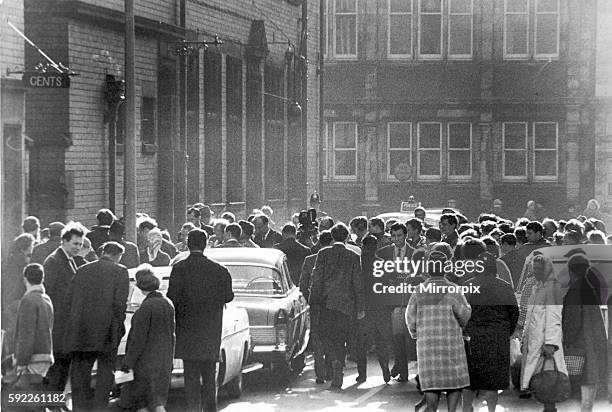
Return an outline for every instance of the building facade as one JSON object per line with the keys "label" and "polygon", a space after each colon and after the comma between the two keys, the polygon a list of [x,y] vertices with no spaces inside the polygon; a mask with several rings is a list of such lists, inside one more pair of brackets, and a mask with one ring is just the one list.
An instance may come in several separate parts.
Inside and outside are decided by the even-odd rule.
{"label": "building facade", "polygon": [[[304,207],[308,191],[306,157],[315,155],[316,147],[308,147],[309,134],[318,133],[318,78],[315,64],[319,44],[317,36],[307,36],[305,32],[318,33],[318,8],[297,0],[263,0],[254,2],[186,0],[135,0],[136,48],[135,64],[136,82],[137,196],[138,212],[147,212],[172,231],[176,231],[185,220],[185,207],[196,202],[211,204],[216,212],[228,210],[243,216],[254,208],[270,203],[282,218],[292,210]],[[26,129],[31,140],[28,213],[38,215],[43,222],[74,219],[89,225],[94,224],[96,211],[109,205],[110,176],[115,172],[115,212],[120,217],[123,213],[123,168],[124,110],[117,97],[124,71],[124,2],[119,0],[41,1],[25,0],[25,32],[41,49],[74,72],[68,89],[29,89],[26,101]],[[33,67],[41,60],[34,49],[27,48],[25,54],[25,66]],[[117,156],[114,169],[109,154],[109,140],[116,139]],[[216,35],[223,45],[182,44],[182,40],[213,43]]]}
{"label": "building facade", "polygon": [[327,209],[336,213],[357,214],[399,210],[400,202],[412,194],[426,207],[446,207],[450,199],[470,217],[491,209],[493,199],[501,199],[506,216],[513,218],[523,214],[528,199],[536,200],[550,216],[565,216],[571,206],[580,211],[595,194],[595,138],[594,87],[597,1],[588,0],[330,0],[326,2],[324,96],[326,133],[323,197]]}
{"label": "building facade", "polygon": [[[6,257],[11,240],[21,232],[21,224],[26,212],[26,184],[28,153],[26,149],[25,126],[25,90],[19,77],[21,72],[24,68],[24,43],[22,39],[14,28],[23,32],[24,26],[23,0],[4,0],[0,5],[0,14],[2,21],[0,25],[0,37],[2,44],[0,52],[0,134],[3,140],[0,155],[2,159],[2,184],[1,188],[2,206],[1,228],[2,236],[2,258]],[[15,27],[10,27],[9,22]]]}

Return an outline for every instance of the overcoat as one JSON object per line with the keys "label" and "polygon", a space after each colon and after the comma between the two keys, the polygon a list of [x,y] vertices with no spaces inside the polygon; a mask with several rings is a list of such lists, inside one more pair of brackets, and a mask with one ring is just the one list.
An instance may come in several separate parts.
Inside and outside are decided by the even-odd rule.
{"label": "overcoat", "polygon": [[66,352],[111,352],[117,348],[122,337],[125,333],[124,323],[126,314],[127,299],[129,291],[129,275],[125,266],[115,263],[109,258],[103,255],[99,260],[82,266],[78,269],[68,292],[68,299],[70,306],[64,337],[64,348]]}
{"label": "overcoat", "polygon": [[44,271],[45,275],[44,282],[45,289],[53,304],[54,312],[54,326],[52,334],[53,338],[54,352],[61,353],[66,353],[63,343],[63,339],[70,307],[70,304],[67,298],[69,288],[73,277],[76,273],[76,268],[71,265],[65,252],[59,247],[44,260]]}
{"label": "overcoat", "polygon": [[[133,315],[127,341],[126,354],[124,361],[124,366],[134,370],[135,380],[128,388],[129,398],[140,406],[147,406],[151,409],[156,406],[166,404],[172,371],[175,339],[175,331],[174,308],[170,300],[157,291],[153,291],[146,296],[140,307]],[[122,392],[122,401],[127,401]]]}
{"label": "overcoat", "polygon": [[472,390],[494,390],[507,389],[509,382],[509,376],[507,372],[510,367],[510,338],[515,329],[519,314],[517,302],[511,286],[493,274],[482,273],[471,279],[467,284],[481,288],[479,292],[466,295],[468,302],[472,308],[472,313],[465,330],[470,339],[468,358],[468,366],[470,377],[470,385]]}
{"label": "overcoat", "polygon": [[176,263],[173,267],[170,276],[167,297],[171,299],[175,307],[176,323],[176,344],[175,357],[180,359],[201,360],[218,360],[219,356],[222,328],[222,319],[224,304],[233,300],[232,280],[228,270],[223,266],[209,259],[200,252],[192,251],[187,258]]}
{"label": "overcoat", "polygon": [[[406,321],[410,334],[417,342],[417,351],[418,373],[422,391],[433,390],[447,390],[464,388],[470,385],[465,348],[462,331],[471,316],[471,308],[464,295],[457,293],[434,293],[417,289],[410,298],[406,312]],[[423,285],[450,286],[454,284],[441,277],[429,278]]]}

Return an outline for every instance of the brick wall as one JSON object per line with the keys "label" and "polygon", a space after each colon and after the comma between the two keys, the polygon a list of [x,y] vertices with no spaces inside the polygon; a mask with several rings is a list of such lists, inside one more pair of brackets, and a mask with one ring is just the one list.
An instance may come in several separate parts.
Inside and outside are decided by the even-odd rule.
{"label": "brick wall", "polygon": [[[9,21],[14,24],[17,28],[23,32],[24,26],[23,0],[5,0],[0,6],[0,14],[2,22],[0,25],[0,37],[2,40],[2,47],[0,47],[0,75],[4,78],[7,69],[15,70],[19,70],[23,69],[24,61],[24,40],[6,23]],[[13,74],[12,78],[16,78]]]}

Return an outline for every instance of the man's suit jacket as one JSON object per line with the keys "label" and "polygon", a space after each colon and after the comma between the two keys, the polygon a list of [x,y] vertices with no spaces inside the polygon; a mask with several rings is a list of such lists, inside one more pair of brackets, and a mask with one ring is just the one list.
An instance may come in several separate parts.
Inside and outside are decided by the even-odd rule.
{"label": "man's suit jacket", "polygon": [[[395,245],[391,244],[380,249],[376,251],[376,256],[383,260],[395,261]],[[411,259],[414,249],[409,245],[411,244],[406,243],[406,247],[405,258]]]}
{"label": "man's suit jacket", "polygon": [[59,247],[61,246],[61,239],[58,235],[50,238],[46,242],[38,244],[34,247],[32,254],[31,263],[36,263],[43,264],[46,258],[52,253]]}
{"label": "man's suit jacket", "polygon": [[69,312],[70,304],[68,300],[68,292],[73,278],[76,273],[76,263],[72,266],[63,250],[59,247],[45,259],[44,266],[45,277],[44,282],[45,289],[53,304],[54,312],[53,344],[54,348],[54,352],[64,353],[63,337]]}
{"label": "man's suit jacket", "polygon": [[225,248],[228,247],[243,247],[243,245],[239,243],[239,241],[235,239],[230,239],[220,244],[222,245],[216,246],[219,247]]}
{"label": "man's suit jacket", "polygon": [[307,256],[311,254],[309,248],[299,242],[294,238],[288,238],[275,245],[275,248],[280,250],[286,254],[291,278],[292,278],[293,284],[298,285],[300,278],[300,274],[304,260]]}
{"label": "man's suit jacket", "polygon": [[280,233],[270,229],[267,235],[263,238],[260,236],[255,236],[253,240],[256,244],[262,248],[272,248],[279,243],[283,241],[282,236]]}
{"label": "man's suit jacket", "polygon": [[308,302],[310,297],[310,292],[312,281],[312,274],[317,256],[316,252],[315,254],[310,255],[305,258],[302,267],[299,282],[299,288],[301,292]]}
{"label": "man's suit jacket", "polygon": [[312,275],[312,285],[310,299],[311,304],[321,305],[330,310],[338,311],[353,318],[357,312],[364,310],[364,301],[361,265],[359,255],[349,249],[343,244],[336,243],[331,246],[321,249],[318,253]]}
{"label": "man's suit jacket", "polygon": [[167,294],[175,306],[176,324],[176,341],[175,358],[201,360],[213,360],[218,361],[222,328],[222,316],[225,303],[233,300],[232,280],[228,270],[223,266],[207,258],[200,252],[191,252],[187,258],[178,262],[172,267]]}
{"label": "man's suit jacket", "polygon": [[[98,250],[105,242],[109,241],[109,230],[110,226],[102,225],[94,226],[90,232],[86,235],[91,242],[91,246],[94,251],[99,251]],[[99,257],[102,254],[98,254]]]}
{"label": "man's suit jacket", "polygon": [[70,309],[64,337],[64,347],[66,352],[111,352],[117,348],[125,332],[124,324],[126,313],[127,300],[129,292],[129,275],[126,267],[116,263],[106,256],[102,256],[99,260],[85,265],[79,268],[74,278],[68,294]]}

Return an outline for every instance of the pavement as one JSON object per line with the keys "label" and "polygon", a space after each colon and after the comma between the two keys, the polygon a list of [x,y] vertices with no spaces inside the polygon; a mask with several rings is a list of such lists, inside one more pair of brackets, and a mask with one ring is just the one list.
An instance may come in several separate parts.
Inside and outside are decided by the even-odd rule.
{"label": "pavement", "polygon": [[[219,411],[225,412],[254,411],[260,412],[299,411],[325,412],[338,411],[392,411],[413,412],[415,403],[422,397],[416,389],[412,373],[409,382],[401,383],[393,380],[388,384],[384,383],[377,361],[370,354],[368,365],[368,377],[366,383],[358,384],[354,381],[357,376],[356,365],[352,362],[347,362],[342,390],[329,390],[329,382],[322,385],[316,384],[312,358],[307,358],[306,366],[300,375],[294,377],[288,382],[280,382],[267,370],[259,370],[245,375],[243,395],[238,399],[229,399],[221,392],[219,396]],[[514,388],[501,392],[496,412],[538,412],[543,410],[543,406],[533,399],[518,399],[518,393]],[[171,391],[167,411],[185,411],[185,405],[182,390],[178,389]],[[580,411],[580,404],[578,400],[570,400],[556,406],[559,412],[569,412]],[[605,399],[598,399],[593,412],[612,412],[612,406]],[[488,412],[485,401],[481,398],[475,401],[474,412]],[[442,396],[438,411],[447,411],[445,397]]]}

